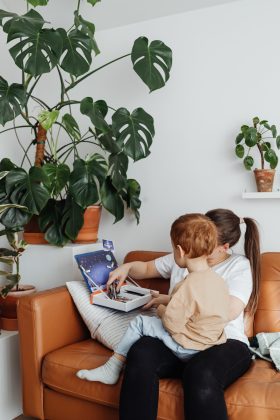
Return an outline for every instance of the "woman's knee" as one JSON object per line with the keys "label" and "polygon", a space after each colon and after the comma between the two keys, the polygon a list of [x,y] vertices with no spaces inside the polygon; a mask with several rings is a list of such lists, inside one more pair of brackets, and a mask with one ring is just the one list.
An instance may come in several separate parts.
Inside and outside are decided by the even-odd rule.
{"label": "woman's knee", "polygon": [[149,361],[154,359],[153,353],[154,345],[154,338],[150,337],[143,336],[143,337],[133,344],[128,353],[127,358],[127,363],[133,363],[134,365],[138,365],[143,367],[143,362],[146,366],[149,362]]}
{"label": "woman's knee", "polygon": [[190,368],[184,370],[183,375],[183,379],[184,387],[194,390],[201,391],[201,394],[207,396],[210,394],[212,389],[214,393],[218,389],[222,387],[218,380],[213,374],[213,370],[206,367],[202,370],[198,372],[195,365],[194,367],[190,366]]}

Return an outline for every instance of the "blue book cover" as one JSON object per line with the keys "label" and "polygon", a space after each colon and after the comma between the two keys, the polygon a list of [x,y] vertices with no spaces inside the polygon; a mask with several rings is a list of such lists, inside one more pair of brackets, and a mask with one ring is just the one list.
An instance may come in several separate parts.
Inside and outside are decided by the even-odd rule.
{"label": "blue book cover", "polygon": [[91,293],[101,288],[102,290],[106,290],[106,284],[108,280],[110,272],[116,269],[118,265],[114,255],[111,250],[100,250],[76,255],[75,256],[76,261],[80,269],[84,279]]}

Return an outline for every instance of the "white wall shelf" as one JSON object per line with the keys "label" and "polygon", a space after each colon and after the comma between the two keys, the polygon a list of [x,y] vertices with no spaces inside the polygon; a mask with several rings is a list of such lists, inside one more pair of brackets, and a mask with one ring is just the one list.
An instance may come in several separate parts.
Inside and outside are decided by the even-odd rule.
{"label": "white wall shelf", "polygon": [[242,198],[245,199],[280,199],[280,191],[274,191],[272,192],[243,192],[242,194]]}

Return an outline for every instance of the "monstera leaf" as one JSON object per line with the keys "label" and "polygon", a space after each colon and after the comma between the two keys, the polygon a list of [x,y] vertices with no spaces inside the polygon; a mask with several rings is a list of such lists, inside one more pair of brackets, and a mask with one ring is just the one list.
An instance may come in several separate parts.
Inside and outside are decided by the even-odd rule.
{"label": "monstera leaf", "polygon": [[25,91],[23,85],[18,84],[14,83],[9,86],[6,80],[0,76],[0,124],[4,126],[6,122],[13,120],[17,116],[21,113],[22,107],[24,106],[26,99]]}
{"label": "monstera leaf", "polygon": [[84,219],[83,215],[84,213],[84,209],[76,203],[73,197],[71,195],[67,197],[63,213],[62,224],[65,235],[71,240],[75,240],[79,232],[83,225]]}
{"label": "monstera leaf", "polygon": [[101,100],[94,102],[92,98],[90,97],[86,97],[81,101],[80,108],[81,113],[88,116],[91,120],[94,126],[103,133],[107,133],[110,129],[110,128],[105,119],[108,109],[108,107],[105,101]]}
{"label": "monstera leaf", "polygon": [[141,108],[136,109],[130,114],[128,110],[124,108],[120,108],[112,115],[112,127],[117,139],[117,141],[123,149],[124,153],[131,157],[135,161],[139,160],[148,156],[150,153],[149,149],[152,143],[152,139],[155,133],[154,130],[153,118]]}
{"label": "monstera leaf", "polygon": [[0,161],[0,170],[1,174],[5,173],[6,174],[3,178],[1,175],[0,180],[0,201],[4,196],[4,198],[6,197],[6,193],[5,178],[9,171],[15,168],[16,166],[7,158],[5,158]]}
{"label": "monstera leaf", "polygon": [[11,202],[17,204],[22,205],[27,207],[30,213],[38,215],[43,208],[46,204],[49,198],[49,194],[47,190],[42,183],[46,181],[46,176],[41,168],[31,167],[28,174],[25,170],[20,168],[12,169],[6,177],[6,190]]}
{"label": "monstera leaf", "polygon": [[127,205],[127,207],[131,209],[135,215],[137,222],[137,224],[139,224],[140,218],[139,209],[141,206],[141,200],[139,199],[140,191],[141,193],[141,188],[138,182],[134,179],[128,179],[127,182],[126,194],[125,198]]}
{"label": "monstera leaf", "polygon": [[75,201],[71,196],[68,196],[66,200],[58,200],[50,199],[45,207],[39,216],[39,224],[41,231],[45,233],[45,238],[50,244],[58,246],[64,246],[70,239],[73,240],[77,237],[79,231],[83,224],[83,215],[84,211]]}
{"label": "monstera leaf", "polygon": [[57,201],[53,199],[50,199],[45,207],[41,212],[39,216],[39,226],[41,231],[45,233],[45,238],[50,244],[58,246],[64,246],[69,240],[65,234],[63,230],[62,220],[65,204],[65,200]]}
{"label": "monstera leaf", "polygon": [[35,7],[38,6],[43,6],[47,5],[49,0],[27,0],[28,3]]}
{"label": "monstera leaf", "polygon": [[46,130],[49,130],[56,121],[59,115],[59,111],[57,110],[50,111],[46,110],[42,110],[38,116],[38,120],[43,128]]}
{"label": "monstera leaf", "polygon": [[62,122],[64,126],[70,137],[71,137],[76,140],[80,140],[81,139],[81,135],[79,127],[76,121],[72,115],[67,113],[68,114],[64,114],[62,118]]}
{"label": "monstera leaf", "polygon": [[68,34],[63,28],[59,28],[58,30],[63,41],[63,55],[62,60],[60,64],[61,68],[72,75],[79,76],[85,73],[89,70],[92,60],[91,53],[92,49],[90,36],[77,29],[73,29]]}
{"label": "monstera leaf", "polygon": [[114,186],[110,177],[107,177],[105,181],[102,185],[100,190],[101,202],[104,207],[112,214],[116,217],[114,223],[118,222],[120,220],[124,217],[124,204],[120,195]]}
{"label": "monstera leaf", "polygon": [[[102,148],[103,149],[110,153],[114,154],[118,154],[122,150],[120,146],[117,142],[112,130],[110,126],[109,127],[109,131],[105,133],[101,133],[103,132],[95,128],[95,132],[94,135],[97,136],[97,140],[98,140]],[[90,132],[93,133],[93,129],[89,129]]]}
{"label": "monstera leaf", "polygon": [[87,0],[87,2],[91,4],[93,6],[97,5],[95,4],[97,3],[101,1],[102,0]]}
{"label": "monstera leaf", "polygon": [[95,25],[92,23],[86,20],[80,15],[79,15],[77,11],[75,11],[74,14],[75,17],[74,22],[77,29],[80,29],[80,31],[89,37],[91,47],[95,54],[96,55],[100,53],[100,51],[97,45],[96,41],[94,37],[95,31]]}
{"label": "monstera leaf", "polygon": [[101,184],[104,180],[107,173],[107,164],[104,158],[100,155],[96,153],[87,159],[86,160],[80,159],[75,160],[74,165],[73,171],[70,176],[70,184],[69,189],[70,193],[73,197],[77,204],[84,208],[99,202],[98,183]]}
{"label": "monstera leaf", "polygon": [[169,78],[172,64],[172,50],[162,42],[157,40],[152,41],[149,46],[147,37],[139,37],[134,43],[131,55],[132,64],[135,71],[149,88],[151,92],[162,87],[163,87]]}
{"label": "monstera leaf", "polygon": [[115,187],[117,191],[118,191],[122,190],[125,186],[127,180],[126,175],[128,167],[128,158],[124,153],[121,153],[117,154],[113,154],[109,156],[109,161],[110,173],[113,186]]}
{"label": "monstera leaf", "polygon": [[[10,48],[10,52],[17,66],[24,70],[27,73],[33,76],[37,76],[51,71],[52,69],[58,62],[62,52],[62,40],[59,32],[52,29],[43,29],[44,21],[42,17],[39,13],[32,9],[26,15],[15,18],[13,18],[4,25],[4,30],[8,30],[8,42],[15,40],[19,41],[14,46]],[[31,18],[26,22],[26,17]]]}
{"label": "monstera leaf", "polygon": [[42,169],[45,173],[47,177],[47,183],[45,180],[45,185],[47,189],[52,197],[55,197],[60,193],[67,183],[69,179],[70,175],[70,171],[69,167],[65,164],[59,164],[49,163],[44,165]]}
{"label": "monstera leaf", "polygon": [[[42,16],[35,12],[35,14],[33,13],[28,13],[22,16],[15,13],[9,12],[2,9],[0,9],[0,25],[4,27],[3,28],[4,32],[8,34],[11,26],[13,24],[16,22],[22,22],[27,25],[34,25],[39,24],[39,25],[44,23]],[[9,19],[4,22],[2,21],[6,19]]]}

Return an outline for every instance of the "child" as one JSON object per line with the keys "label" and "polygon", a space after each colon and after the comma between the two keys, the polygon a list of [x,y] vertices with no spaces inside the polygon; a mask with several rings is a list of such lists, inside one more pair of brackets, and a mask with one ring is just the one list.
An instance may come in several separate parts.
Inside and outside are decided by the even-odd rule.
{"label": "child", "polygon": [[98,381],[108,384],[116,384],[125,362],[127,353],[132,345],[142,336],[150,336],[160,339],[178,357],[182,360],[186,360],[198,352],[226,341],[224,326],[228,323],[229,294],[223,278],[210,269],[207,262],[207,258],[213,251],[217,244],[217,232],[214,223],[204,215],[196,214],[187,214],[178,218],[172,225],[170,234],[176,263],[183,268],[187,268],[189,273],[182,281],[178,283],[172,292],[167,306],[159,305],[157,312],[158,317],[152,316],[138,315],[131,321],[127,330],[117,347],[114,354],[104,365],[92,370],[81,370],[76,373],[79,378],[91,381]]}

